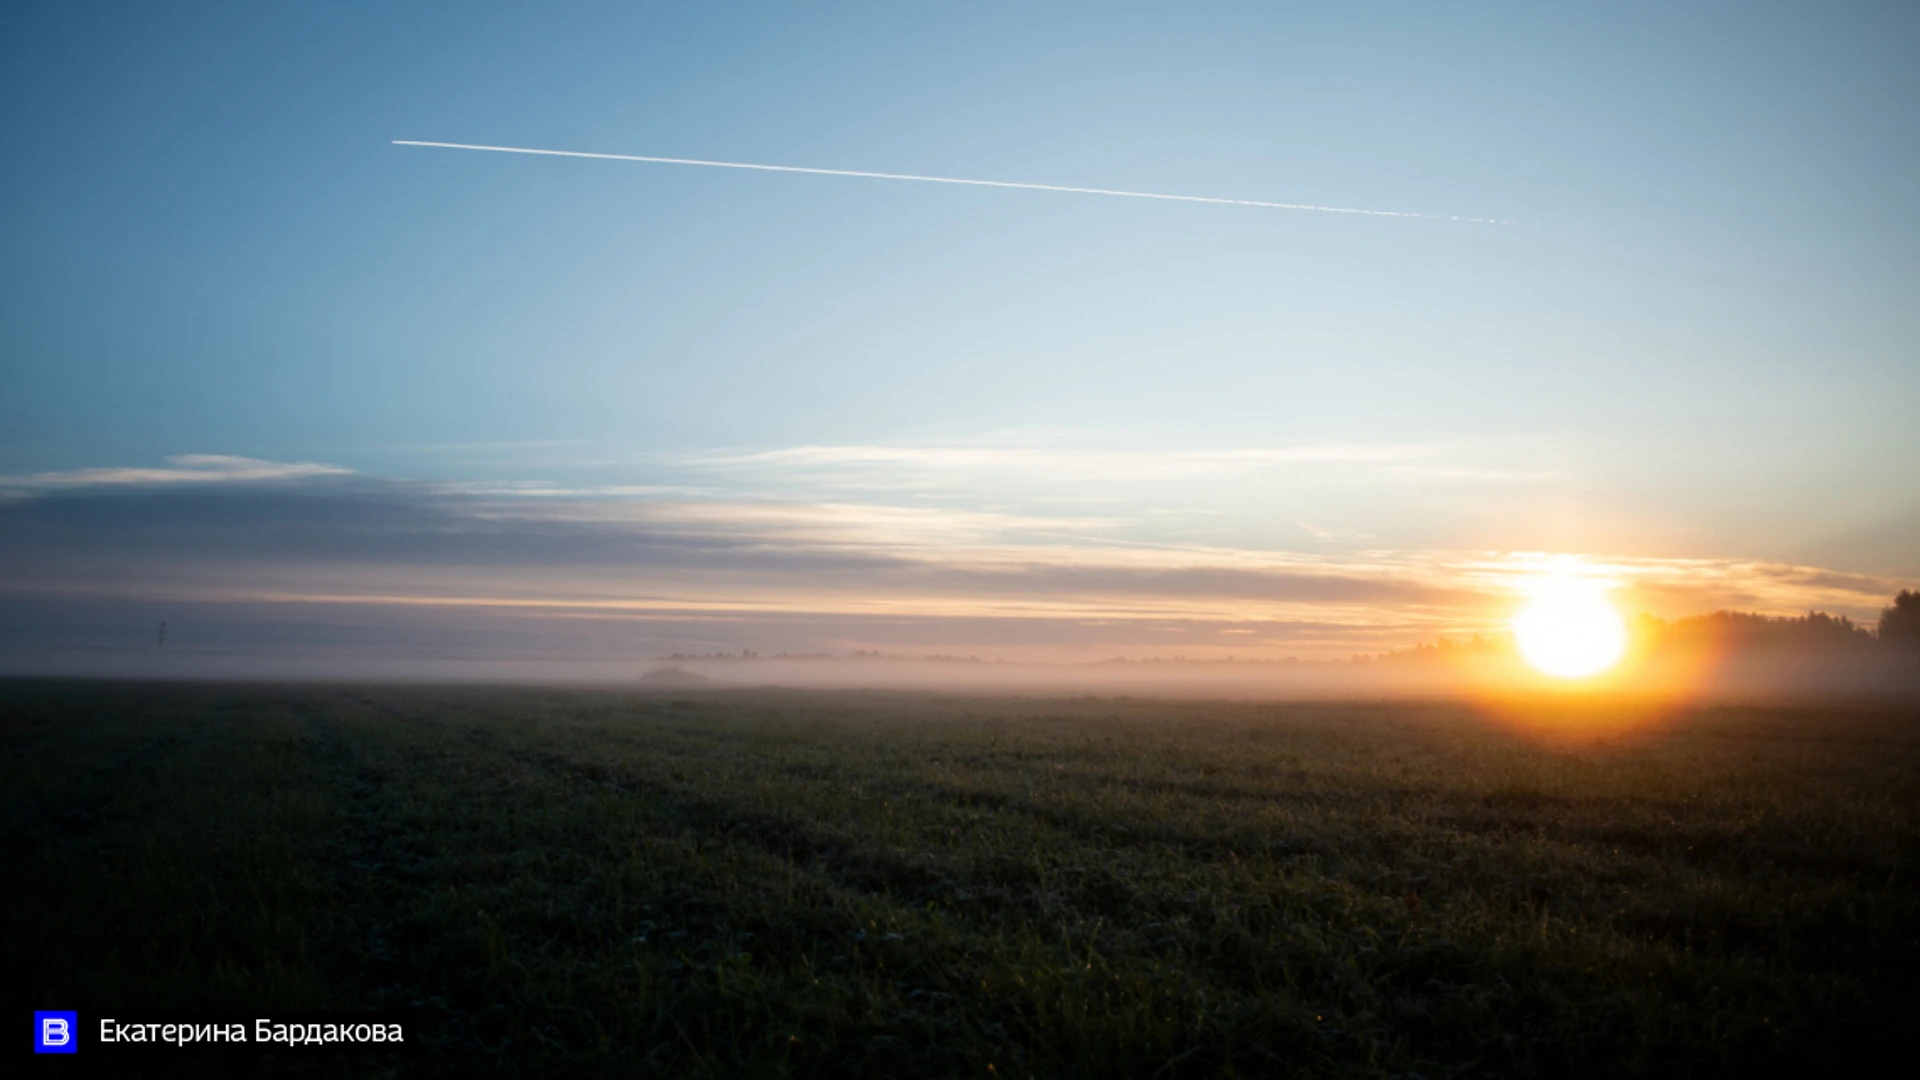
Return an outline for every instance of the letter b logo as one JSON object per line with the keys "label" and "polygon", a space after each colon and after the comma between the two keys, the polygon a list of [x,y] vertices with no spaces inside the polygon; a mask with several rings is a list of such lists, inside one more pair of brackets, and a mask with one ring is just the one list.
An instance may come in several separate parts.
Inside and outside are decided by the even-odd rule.
{"label": "letter b logo", "polygon": [[56,1053],[75,1053],[77,1048],[77,1013],[73,1011],[40,1011],[34,1013],[35,1031],[35,1053],[43,1054]]}

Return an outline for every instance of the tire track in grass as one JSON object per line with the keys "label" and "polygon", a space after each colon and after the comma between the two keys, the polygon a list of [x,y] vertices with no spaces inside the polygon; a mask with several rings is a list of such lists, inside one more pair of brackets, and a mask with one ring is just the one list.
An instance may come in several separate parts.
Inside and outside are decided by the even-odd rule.
{"label": "tire track in grass", "polygon": [[[698,779],[712,759],[683,748],[666,752],[658,740],[645,740],[629,732],[596,732],[647,754],[648,761],[613,764],[546,749],[501,746],[488,740],[488,749],[527,764],[537,764],[556,777],[619,795],[644,796],[662,804],[654,822],[690,837],[743,841],[781,861],[815,872],[850,893],[909,908],[974,892],[1013,908],[991,921],[1002,924],[1008,914],[1020,925],[1051,921],[1063,915],[1059,888],[1019,891],[966,880],[982,867],[959,860],[937,860],[931,850],[916,859],[864,841],[851,830],[822,826],[819,816],[754,810],[735,799],[715,796],[711,785]],[[998,859],[987,871],[1001,884],[1029,877],[1021,860]],[[1082,902],[1072,921],[1092,922],[1121,912]],[[1123,881],[1140,875],[1122,872],[1110,882],[1095,883],[1083,891],[1114,895]],[[1021,846],[1032,849],[1053,845],[1053,837],[1034,836]],[[967,820],[952,818],[930,831],[943,833]],[[396,718],[422,719],[421,715],[389,708],[387,714]],[[1093,839],[1108,839],[1108,831],[1097,829],[1088,832]],[[978,905],[963,905],[961,909],[985,913]],[[1038,813],[1033,819],[1047,825]]]}
{"label": "tire track in grass", "polygon": [[[908,911],[932,901],[985,938],[1044,926],[1089,929],[1102,950],[1122,947],[1111,937],[1100,939],[1100,926],[1112,926],[1108,934],[1128,932],[1127,919],[1152,926],[1190,922],[1203,903],[1204,891],[1185,886],[1158,898],[1135,895],[1139,885],[1168,877],[1149,864],[1113,865],[1112,853],[1033,837],[1022,848],[1065,850],[1074,865],[1041,866],[1020,858],[940,859],[930,852],[917,859],[862,841],[843,830],[821,829],[817,819],[747,810],[736,801],[716,798],[694,785],[638,774],[634,769],[547,751],[519,751],[553,771],[619,792],[646,791],[669,799],[675,821],[695,835],[749,843],[778,860],[825,876],[836,888]],[[1307,905],[1293,915],[1321,922],[1327,913],[1351,904],[1336,888],[1298,893],[1290,904]],[[1220,954],[1217,959],[1242,973],[1215,987],[1222,994],[1245,982],[1244,958]],[[1197,976],[1220,966],[1200,954],[1189,954],[1186,962]],[[1158,949],[1130,950],[1151,966]],[[1338,937],[1337,918],[1327,928]]]}
{"label": "tire track in grass", "polygon": [[[1353,818],[1289,823],[1281,836],[1257,822],[1202,832],[1157,823],[1170,809],[1138,807],[1123,813],[1115,808],[1059,805],[978,785],[964,787],[925,781],[832,763],[781,761],[778,755],[762,756],[762,772],[799,779],[788,805],[805,805],[813,789],[836,784],[860,788],[869,801],[893,797],[908,811],[919,801],[947,801],[962,810],[959,815],[917,820],[922,858],[903,858],[844,829],[821,825],[821,815],[746,810],[737,799],[715,799],[712,784],[686,779],[709,770],[702,754],[663,745],[662,733],[680,736],[679,729],[650,725],[645,733],[602,727],[589,733],[598,740],[618,742],[647,756],[650,765],[620,767],[540,750],[549,766],[617,791],[643,786],[678,803],[709,831],[747,839],[773,854],[822,869],[844,887],[888,895],[909,902],[997,899],[1000,903],[1056,915],[1063,904],[1089,917],[1115,918],[1146,905],[1156,915],[1176,914],[1181,906],[1136,895],[1139,882],[1166,874],[1165,858],[1177,858],[1176,874],[1217,873],[1250,860],[1270,862],[1274,875],[1296,865],[1397,903],[1435,870],[1458,877],[1445,850],[1430,852],[1411,870],[1396,869],[1408,847],[1457,849],[1470,839],[1409,827],[1384,837],[1365,831],[1369,821]],[[1030,831],[999,810],[1076,842],[1064,845],[1037,834],[1015,846],[1101,853],[1103,864],[1090,873],[1070,859],[1054,861],[1052,869],[1018,857],[940,858],[952,834],[984,824],[968,813],[981,805],[995,813],[1000,830]],[[1173,815],[1186,817],[1219,809],[1188,794]],[[1016,774],[1013,781],[1030,789],[1037,777]],[[1308,797],[1307,806],[1322,807],[1326,800]],[[1021,903],[1014,893],[1038,894]],[[1362,795],[1361,806],[1380,801]]]}
{"label": "tire track in grass", "polygon": [[415,907],[428,880],[421,868],[394,851],[404,834],[396,815],[397,794],[403,793],[408,778],[377,769],[358,751],[323,697],[318,703],[292,698],[290,709],[303,728],[308,753],[337,808],[341,826],[324,841],[326,874],[337,902],[329,913],[330,965],[343,997],[357,1008],[404,1009],[429,1055],[460,1055],[491,1051],[478,1037],[466,1015],[430,985],[425,973],[420,941],[394,942],[388,912],[404,913]]}
{"label": "tire track in grass", "polygon": [[[920,868],[872,848],[824,846],[822,836],[810,823],[787,816],[746,813],[736,803],[693,795],[677,785],[652,785],[619,768],[557,755],[536,755],[542,764],[573,777],[626,790],[665,790],[672,802],[672,819],[684,836],[727,843],[745,842],[773,860],[824,880],[824,894],[846,896],[857,911],[863,903],[880,905],[879,926],[896,928],[907,933],[888,933],[871,942],[865,929],[853,935],[858,945],[843,938],[835,947],[851,952],[858,950],[890,957],[881,967],[905,972],[930,966],[938,971],[977,970],[992,950],[1031,934],[1063,933],[1074,939],[1060,942],[1067,954],[1048,961],[1049,972],[1063,959],[1073,971],[1080,966],[1072,957],[1092,944],[1087,918],[1079,914],[1057,923],[1058,909],[1048,914],[1036,911],[1007,923],[1005,911],[987,922],[947,909],[936,917],[966,927],[947,959],[910,929],[930,917],[918,910],[923,905],[901,895],[901,867]],[[969,976],[938,976],[910,993],[949,998],[973,985]],[[1112,977],[1121,983],[1151,981],[1154,961],[1133,959],[1114,975],[1088,975],[1097,982]],[[1232,998],[1224,985],[1207,990],[1198,983],[1181,993],[1197,995],[1191,1001]],[[1195,1067],[1221,1061],[1217,1047],[1204,1054],[1196,1050]],[[1053,993],[1044,981],[1014,995]],[[1162,1006],[1186,1017],[1203,1015],[1187,1006]],[[988,1004],[989,1013],[1009,1022],[1017,1019]],[[1109,944],[1099,944],[1100,953],[1111,951]],[[1230,1014],[1236,1010],[1228,1005],[1219,1011]]]}
{"label": "tire track in grass", "polygon": [[[687,920],[686,926],[704,926],[743,900],[727,898],[724,881],[708,881],[705,873],[696,873],[683,878],[681,884],[660,883],[664,890],[655,897],[664,903],[655,915],[673,920]],[[689,827],[682,814],[669,814],[669,820],[650,822],[649,832],[652,840],[666,843],[670,850],[675,835],[694,844],[684,852],[706,868],[717,869],[725,862],[724,849],[715,850],[711,843],[720,839],[709,830]],[[568,760],[531,760],[526,752],[491,744],[486,751],[489,757],[509,758],[520,765],[534,764],[556,787],[543,795],[543,801],[577,802],[577,797],[567,794],[581,778]],[[786,905],[785,917],[801,917],[802,925],[797,928],[803,938],[809,934],[804,925],[817,917],[804,914],[810,910],[830,910],[849,903],[857,910],[863,898],[847,896],[836,902],[831,882],[816,879],[819,893],[813,904]],[[770,863],[733,887],[748,886],[751,895],[754,882],[780,876],[779,866]],[[883,949],[897,954],[902,948],[878,942],[856,947],[844,940],[842,946],[852,951]],[[712,1036],[704,1020],[690,1031],[696,1042],[705,1045]],[[716,941],[717,924],[688,942],[690,946],[702,937]],[[555,835],[548,843],[577,842],[578,837]],[[874,913],[883,924],[892,924],[895,916]],[[694,967],[683,976],[699,980],[700,967]],[[458,734],[457,727],[450,725],[439,728],[445,734]],[[847,936],[852,927],[841,925],[834,932]],[[696,963],[706,963],[697,959],[709,945],[696,946]],[[717,978],[728,966],[723,961],[714,971]],[[530,813],[538,813],[538,807],[529,805],[521,808]],[[687,1043],[691,1053],[702,1053],[693,1043]],[[901,956],[894,956],[896,969],[900,966]],[[910,913],[894,913],[910,919]],[[680,1038],[685,1039],[689,1033],[683,1030]],[[684,958],[671,964],[685,963]]]}
{"label": "tire track in grass", "polygon": [[[1112,823],[1080,811],[1049,806],[1040,800],[1019,798],[994,789],[927,782],[875,772],[871,766],[773,762],[768,772],[829,784],[838,782],[874,795],[944,800],[964,809],[987,808],[1012,811],[1082,840],[1099,840],[1106,846],[1162,848],[1171,846],[1203,858],[1226,862],[1253,855],[1284,857],[1326,853],[1313,841],[1228,838],[1156,827],[1115,829]],[[706,765],[713,757],[689,748],[663,746],[657,736],[666,733],[683,742],[735,750],[750,749],[764,734],[649,724],[651,739],[626,729],[596,731],[596,737],[657,756],[664,752],[677,755],[685,766]],[[1123,786],[1136,793],[1180,793],[1211,809],[1233,800],[1266,807],[1285,801],[1320,806],[1330,799],[1343,799],[1339,793],[1290,794],[1157,781],[1109,781],[1105,787]],[[603,783],[606,766],[546,751],[543,760],[592,773]],[[656,776],[648,782],[663,792],[676,787],[683,789],[681,798],[701,801],[699,784]],[[723,817],[725,804],[706,799],[702,811],[709,817]],[[526,724],[522,716],[490,709],[494,719]],[[1351,796],[1352,801],[1373,801],[1372,796]],[[419,717],[394,711],[390,715],[415,719]],[[950,828],[963,821],[942,823],[940,829]]]}
{"label": "tire track in grass", "polygon": [[[466,777],[499,782],[502,776],[493,774],[493,764],[502,766],[502,774],[531,766],[538,770],[540,781],[516,786],[510,800],[533,830],[523,844],[542,861],[588,851],[581,833],[566,831],[579,825],[562,820],[566,814],[580,812],[576,774],[495,739],[483,728],[476,734],[472,724],[438,715],[437,703],[411,703],[375,710],[388,721],[427,733],[427,741],[458,747]],[[491,932],[503,935],[498,944],[510,961],[521,957],[536,970],[545,971],[555,963],[555,949],[562,957],[589,946],[570,933],[565,942],[544,934],[539,924],[552,921],[553,915],[541,916],[524,888],[531,883],[514,878],[493,885],[501,909],[494,912]],[[682,854],[693,859],[692,874],[679,875],[677,884],[663,882],[655,899],[668,901],[665,908],[699,924],[712,917],[715,903],[725,906],[724,898],[714,898],[691,884],[705,879],[701,870],[720,866],[725,852],[713,850],[715,837],[687,827],[670,812],[663,820],[648,816],[647,838],[655,842],[653,854],[672,856],[675,836],[692,842]],[[560,918],[569,925],[588,929],[605,920],[588,903],[583,907],[568,907]],[[468,779],[459,783],[454,797],[469,800],[479,792]],[[544,882],[575,894],[593,882],[590,876],[585,882]],[[522,1037],[548,1041],[553,1037],[513,1027]],[[716,962],[715,974],[729,967],[724,957]],[[605,941],[588,952],[612,948],[615,942]],[[704,960],[697,960],[688,977],[696,977]],[[487,1050],[497,1053],[506,1049],[498,1043]],[[546,1009],[523,1002],[517,1008]],[[830,895],[831,889],[823,880],[820,890]],[[425,761],[423,766],[430,771],[437,762]],[[592,891],[574,897],[582,902]]]}
{"label": "tire track in grass", "polygon": [[[694,785],[666,785],[656,777],[656,785],[685,788],[674,797],[693,806],[716,828],[747,837],[780,856],[815,860],[843,886],[893,892],[912,887],[913,870],[927,871],[870,846],[849,851],[835,845],[840,838],[789,816],[745,813],[732,802],[700,798]],[[1141,847],[1173,841],[1183,856],[1207,855],[1214,864],[1237,862],[1262,845],[1243,836],[1217,837],[1143,830],[1139,838],[1116,841],[1101,812],[1056,807],[990,792],[986,801],[1065,831],[1088,847]],[[1071,870],[1025,882],[1031,889],[1004,891],[997,899],[1002,907],[1028,910],[1028,917],[1058,917],[1063,905],[1084,919],[1098,912],[1110,916],[1128,914],[1124,901],[1118,909],[1097,900],[1095,893],[1127,890],[1138,875],[1080,875]],[[560,755],[554,766],[580,774],[620,786],[633,782],[616,767]],[[1352,882],[1366,892],[1390,885],[1392,895],[1380,894],[1375,899],[1397,908],[1406,887],[1404,880],[1385,881],[1377,872],[1359,876]],[[868,790],[928,793],[927,785],[902,780],[888,787],[856,771],[841,771],[844,779],[860,781]],[[1336,912],[1353,901],[1336,890],[1319,901],[1329,906],[1326,930],[1336,936],[1352,918],[1340,919]],[[970,805],[983,801],[979,789],[932,789],[930,793]],[[805,780],[819,783],[840,771],[809,764],[799,770]],[[939,873],[919,878],[935,896],[951,884]],[[1163,903],[1155,913],[1178,917],[1188,913],[1179,902]],[[1426,947],[1415,944],[1410,960],[1418,970],[1429,964],[1417,956]],[[1202,957],[1186,958],[1199,971],[1218,966]],[[1242,966],[1236,957],[1222,957],[1229,968]],[[1312,845],[1322,854],[1335,854],[1323,844]],[[1380,914],[1374,912],[1359,919],[1365,923]],[[1070,879],[1073,887],[1062,888],[1062,878]],[[929,895],[908,893],[913,900]]]}
{"label": "tire track in grass", "polygon": [[[1001,855],[985,859],[939,858],[940,845],[922,846],[920,858],[904,857],[841,828],[822,827],[819,816],[750,810],[738,800],[714,796],[711,785],[692,778],[709,771],[710,756],[664,746],[629,730],[601,730],[591,734],[646,753],[648,763],[614,765],[550,750],[524,749],[516,752],[553,770],[615,792],[644,792],[671,804],[673,816],[702,833],[747,841],[777,857],[824,872],[840,887],[910,905],[958,901],[963,909],[981,911],[975,900],[995,900],[1020,912],[1019,922],[1059,918],[1064,905],[1085,921],[1122,916],[1138,905],[1126,899],[1141,881],[1153,878],[1151,862],[1172,853],[1222,868],[1253,858],[1306,859],[1314,854],[1277,841],[1265,844],[1147,829],[1119,831],[1085,812],[1055,808],[990,792],[984,801],[976,791],[949,789],[902,780],[878,781],[872,771],[845,770],[844,779],[874,799],[891,794],[938,804],[942,796],[963,810],[991,800],[1053,835],[1033,834],[1018,846],[1026,850],[1057,849],[1076,854],[1101,852],[1100,869],[1090,872],[1083,866],[1037,867],[1026,859]],[[923,837],[937,840],[982,822],[964,813],[923,824]],[[1183,900],[1156,905],[1158,915],[1178,914],[1191,906]],[[994,821],[1002,831],[1031,832],[1016,821]],[[810,781],[822,778],[817,766],[801,766]],[[647,734],[682,734],[676,729],[654,727]],[[776,764],[769,775],[792,771]]]}
{"label": "tire track in grass", "polygon": [[[759,750],[750,735],[730,734],[725,740],[651,723],[643,733],[623,728],[618,720],[588,709],[572,711],[563,731],[532,747],[541,735],[537,723],[505,716],[488,746],[489,752],[516,757],[536,766],[563,788],[572,785],[608,793],[615,799],[641,794],[662,803],[672,824],[686,836],[729,844],[744,841],[778,862],[809,865],[836,888],[874,901],[893,901],[902,867],[915,865],[885,846],[861,841],[858,824],[843,828],[825,824],[821,813],[832,804],[811,797],[817,788],[831,784],[836,775],[855,781],[870,795],[925,794],[926,786],[908,777],[881,784],[873,776],[896,770],[902,763],[894,758],[862,757],[860,752],[884,743],[847,742],[843,749],[825,740],[810,740],[821,762],[806,763],[786,777],[786,786],[768,789],[742,783],[743,776],[781,776],[781,754]],[[1377,953],[1390,946],[1401,953],[1393,962],[1414,975],[1423,970],[1448,982],[1505,971],[1516,978],[1514,993],[1531,994],[1529,1007],[1549,1008],[1541,997],[1558,968],[1549,960],[1553,948],[1543,941],[1539,957],[1517,944],[1519,924],[1507,928],[1496,919],[1481,929],[1496,936],[1475,948],[1504,950],[1514,958],[1469,972],[1456,970],[1458,960],[1481,954],[1469,950],[1450,961],[1423,960],[1418,941],[1398,944],[1378,941],[1359,951]],[[1393,984],[1391,970],[1374,963],[1355,965],[1340,941],[1329,940],[1322,973],[1311,970],[1312,949],[1297,954],[1310,962],[1300,976],[1304,985],[1357,996],[1351,1000],[1363,1005]],[[1009,920],[1065,916],[1083,919],[1094,906],[1075,888],[1047,890],[1044,880],[1031,889],[994,898],[974,927],[988,932]],[[1391,923],[1367,905],[1396,898],[1343,895],[1335,888],[1323,896],[1302,896],[1310,914],[1318,903],[1326,905],[1319,928],[1331,940],[1356,928],[1366,929]],[[1230,953],[1182,957],[1181,964],[1228,993],[1248,989],[1229,979],[1223,985],[1211,979],[1262,954],[1282,960],[1288,952],[1269,943],[1249,942],[1239,960]],[[1041,830],[1012,826],[1029,847],[1051,841],[1046,832],[1061,829],[1029,811],[1068,812],[1076,826],[1100,825],[1098,807],[1068,809],[1023,803],[1017,797],[999,805]],[[1111,861],[1116,851],[1154,847],[1101,832],[1075,835],[1088,842],[1061,846]],[[1689,970],[1672,976],[1686,983],[1674,988],[1681,1004],[1691,1004],[1705,985],[1694,987],[1691,980],[1718,978],[1716,964],[1683,958]],[[595,740],[617,741],[646,760],[607,763],[589,743]],[[1047,774],[1009,763],[1013,782],[1031,784]],[[1522,807],[1488,806],[1492,809],[1533,814],[1559,806],[1528,799]],[[846,761],[864,763],[864,770],[851,764],[837,771],[832,754],[838,748],[852,753]],[[1246,891],[1246,881],[1222,879],[1218,884],[1228,895]],[[1545,1015],[1520,1022],[1517,1031],[1541,1031]],[[1444,822],[1416,823],[1429,832],[1448,832]],[[1555,997],[1561,1014],[1576,999]],[[980,791],[970,788],[960,791],[959,799],[977,798]],[[1598,983],[1579,992],[1583,999],[1599,989]],[[736,755],[740,760],[715,762],[715,756]],[[1517,1002],[1488,1006],[1511,1011]],[[1157,873],[1166,869],[1147,863],[1144,870]],[[1652,957],[1636,957],[1631,963],[1652,963]],[[1609,1007],[1604,998],[1592,1000],[1595,1007]],[[1218,869],[1222,861],[1214,859],[1201,861]],[[1461,798],[1477,798],[1470,785]],[[1364,781],[1370,774],[1363,768],[1356,774]],[[676,766],[693,779],[674,775]],[[926,835],[929,821],[916,825]],[[950,820],[934,816],[933,826]],[[960,865],[960,852],[948,864]],[[865,877],[878,872],[878,883]],[[1369,979],[1380,984],[1368,991]],[[1497,860],[1510,857],[1495,850]],[[1228,865],[1238,859],[1229,851]],[[1698,920],[1681,919],[1686,927]]]}

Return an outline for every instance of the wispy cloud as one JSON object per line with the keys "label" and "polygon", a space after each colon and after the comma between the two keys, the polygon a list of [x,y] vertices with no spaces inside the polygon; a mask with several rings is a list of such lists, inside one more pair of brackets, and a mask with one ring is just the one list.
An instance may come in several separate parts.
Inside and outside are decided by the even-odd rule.
{"label": "wispy cloud", "polygon": [[546,481],[485,480],[481,481],[446,481],[433,484],[434,489],[448,494],[482,496],[513,497],[536,499],[602,499],[651,498],[667,496],[698,496],[710,493],[706,489],[681,485],[631,485],[615,484],[593,485],[562,484]]}
{"label": "wispy cloud", "polygon": [[130,486],[279,481],[352,474],[353,470],[333,465],[309,462],[280,462],[226,455],[189,454],[168,457],[169,467],[105,467],[0,476],[0,489],[47,489],[98,486]]}
{"label": "wispy cloud", "polygon": [[543,156],[820,175],[1038,191],[1354,215],[1505,225],[1517,223],[1490,218],[1241,199],[1156,193],[1101,188],[808,167],[490,145],[410,140],[392,140],[392,145]]}
{"label": "wispy cloud", "polygon": [[1303,522],[1295,522],[1296,526],[1323,543],[1344,542],[1371,539],[1370,534],[1327,529]]}
{"label": "wispy cloud", "polygon": [[1553,479],[1558,474],[1549,470],[1527,469],[1495,469],[1437,465],[1433,466],[1397,466],[1391,470],[1394,474],[1428,480],[1491,484],[1524,483]]}
{"label": "wispy cloud", "polygon": [[773,471],[856,474],[880,472],[910,472],[955,475],[1019,474],[1057,480],[1112,480],[1157,479],[1247,472],[1289,465],[1320,464],[1376,465],[1433,458],[1439,448],[1421,444],[1342,444],[1162,451],[1085,449],[1034,445],[1007,445],[988,442],[959,445],[810,445],[757,451],[682,455],[676,461],[692,468],[726,471]]}
{"label": "wispy cloud", "polygon": [[582,445],[585,440],[575,439],[535,440],[476,442],[389,443],[379,448],[390,451],[418,453],[457,453],[544,449]]}

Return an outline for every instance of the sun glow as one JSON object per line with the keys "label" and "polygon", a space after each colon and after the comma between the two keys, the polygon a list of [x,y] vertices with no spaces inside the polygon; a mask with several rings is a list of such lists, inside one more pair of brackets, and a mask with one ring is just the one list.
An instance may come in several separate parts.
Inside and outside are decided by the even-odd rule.
{"label": "sun glow", "polygon": [[1544,674],[1567,680],[1594,676],[1614,666],[1623,656],[1627,643],[1626,621],[1605,597],[1606,583],[1585,578],[1552,576],[1539,579],[1529,587],[1530,600],[1511,621],[1517,645],[1527,663]]}

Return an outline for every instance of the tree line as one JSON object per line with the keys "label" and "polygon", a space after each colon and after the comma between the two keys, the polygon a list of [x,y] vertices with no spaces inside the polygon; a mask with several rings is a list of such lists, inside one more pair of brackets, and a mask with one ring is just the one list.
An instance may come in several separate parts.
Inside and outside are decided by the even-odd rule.
{"label": "tree line", "polygon": [[1640,617],[1641,628],[1660,641],[1711,641],[1750,646],[1866,648],[1880,646],[1903,650],[1920,650],[1920,591],[1903,589],[1881,613],[1875,626],[1870,627],[1844,617],[1811,610],[1806,615],[1777,617],[1741,612],[1724,611],[1667,622],[1644,615]]}

